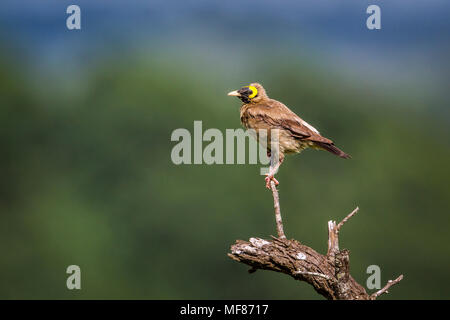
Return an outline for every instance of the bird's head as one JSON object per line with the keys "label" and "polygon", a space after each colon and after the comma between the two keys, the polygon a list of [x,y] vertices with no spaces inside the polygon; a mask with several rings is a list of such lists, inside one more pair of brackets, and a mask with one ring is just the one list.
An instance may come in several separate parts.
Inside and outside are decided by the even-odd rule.
{"label": "bird's head", "polygon": [[228,96],[236,96],[246,104],[251,103],[257,103],[263,101],[263,100],[268,98],[266,93],[265,90],[261,84],[257,83],[251,83],[250,85],[242,87],[241,89],[234,91],[228,93]]}

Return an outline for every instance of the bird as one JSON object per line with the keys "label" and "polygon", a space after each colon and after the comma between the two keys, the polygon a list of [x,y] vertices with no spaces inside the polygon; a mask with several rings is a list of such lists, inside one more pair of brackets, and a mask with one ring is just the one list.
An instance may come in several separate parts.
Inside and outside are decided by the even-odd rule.
{"label": "bird", "polygon": [[[266,130],[268,142],[270,140],[271,134],[274,129],[278,129],[278,160],[270,169],[265,179],[266,186],[269,190],[272,180],[277,187],[280,184],[274,176],[283,162],[286,154],[295,154],[309,148],[327,151],[341,158],[348,159],[352,157],[334,145],[333,141],[322,136],[318,130],[301,118],[282,103],[276,100],[269,98],[263,86],[259,83],[251,83],[250,85],[244,86],[238,90],[229,92],[227,96],[234,96],[240,99],[242,103],[240,110],[240,116],[241,124],[247,129],[251,129],[255,130],[257,134],[262,130]],[[267,156],[272,157],[271,144],[267,142]]]}

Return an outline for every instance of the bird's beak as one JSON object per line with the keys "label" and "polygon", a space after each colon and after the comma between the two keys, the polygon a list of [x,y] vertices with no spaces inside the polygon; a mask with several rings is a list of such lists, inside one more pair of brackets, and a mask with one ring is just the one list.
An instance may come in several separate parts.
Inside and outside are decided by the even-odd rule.
{"label": "bird's beak", "polygon": [[226,95],[231,96],[236,96],[238,97],[242,95],[236,90],[234,91],[230,92]]}

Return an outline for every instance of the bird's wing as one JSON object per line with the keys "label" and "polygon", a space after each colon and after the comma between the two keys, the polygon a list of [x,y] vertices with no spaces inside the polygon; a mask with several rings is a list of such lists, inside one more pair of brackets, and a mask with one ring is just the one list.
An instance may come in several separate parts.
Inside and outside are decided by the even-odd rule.
{"label": "bird's wing", "polygon": [[267,123],[276,128],[288,130],[293,136],[302,140],[307,140],[315,142],[320,142],[330,144],[334,143],[332,141],[320,135],[320,133],[313,127],[303,120],[287,107],[280,102],[273,100],[269,103],[259,104],[252,108],[247,109],[247,111],[251,116],[259,119]]}

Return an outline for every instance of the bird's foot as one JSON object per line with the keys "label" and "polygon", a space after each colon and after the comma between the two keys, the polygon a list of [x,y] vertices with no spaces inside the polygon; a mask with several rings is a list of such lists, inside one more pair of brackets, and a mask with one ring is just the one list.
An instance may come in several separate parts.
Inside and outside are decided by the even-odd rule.
{"label": "bird's foot", "polygon": [[271,181],[275,181],[274,182],[277,187],[279,184],[278,180],[276,179],[275,179],[274,175],[270,174],[266,174],[266,179],[265,177],[266,185],[266,189],[267,187],[270,191],[271,189]]}

